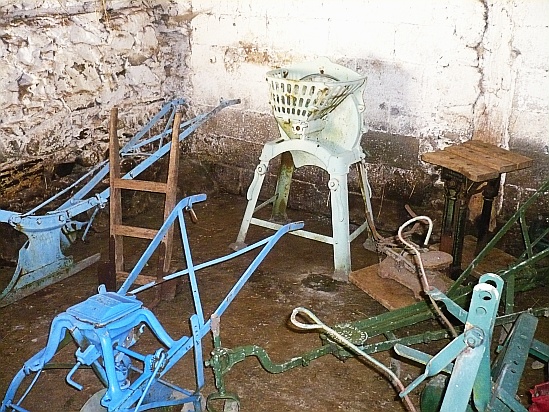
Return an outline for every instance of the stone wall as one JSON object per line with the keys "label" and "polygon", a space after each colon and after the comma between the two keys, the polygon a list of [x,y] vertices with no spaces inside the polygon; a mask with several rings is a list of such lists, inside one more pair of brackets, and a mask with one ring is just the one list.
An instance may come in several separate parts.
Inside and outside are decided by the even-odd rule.
{"label": "stone wall", "polygon": [[189,1],[110,1],[38,0],[34,1],[9,1],[0,7],[0,165],[9,166],[14,161],[23,161],[30,158],[51,158],[55,161],[76,161],[89,166],[104,157],[108,140],[107,127],[110,108],[119,106],[121,136],[133,133],[158,110],[163,101],[181,96],[189,89],[187,61],[189,50],[188,22],[193,18]]}
{"label": "stone wall", "polygon": [[[191,98],[191,106],[197,113],[215,104],[219,98],[242,98],[241,105],[224,110],[186,143],[186,149],[204,161],[225,190],[243,194],[248,187],[263,143],[279,135],[268,105],[265,73],[272,68],[323,56],[367,76],[364,121],[371,131],[365,134],[361,145],[370,153],[368,170],[376,198],[392,197],[418,204],[433,204],[441,199],[437,170],[419,160],[421,154],[475,137],[529,155],[536,160],[533,169],[507,175],[504,190],[510,194],[506,204],[511,210],[549,174],[548,118],[549,114],[549,48],[549,3],[544,0],[425,0],[412,2],[405,0],[280,1],[150,0],[56,0],[6,1],[0,7],[0,169],[10,167],[16,160],[52,157],[57,161],[76,161],[88,166],[104,156],[107,140],[107,120],[110,107],[120,105],[121,137],[133,133],[165,100],[182,96]],[[301,188],[292,206],[316,209],[325,204],[325,175],[304,169],[296,174],[296,188]],[[350,188],[357,194],[356,178]]]}

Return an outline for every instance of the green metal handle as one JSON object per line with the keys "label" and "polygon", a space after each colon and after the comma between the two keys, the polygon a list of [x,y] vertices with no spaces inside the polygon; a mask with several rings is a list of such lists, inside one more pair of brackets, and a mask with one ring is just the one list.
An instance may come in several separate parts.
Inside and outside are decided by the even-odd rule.
{"label": "green metal handle", "polygon": [[[342,335],[326,325],[308,309],[301,307],[293,309],[290,319],[294,325],[300,328],[308,330],[319,329],[323,331],[337,342],[350,349],[358,355],[363,357],[373,365],[379,369],[390,378],[392,384],[400,391],[404,391],[404,386],[402,383],[393,371],[369,355]],[[408,409],[415,412],[415,408],[406,394],[403,398]],[[304,316],[313,322],[308,324],[300,322],[296,319],[297,314]]]}

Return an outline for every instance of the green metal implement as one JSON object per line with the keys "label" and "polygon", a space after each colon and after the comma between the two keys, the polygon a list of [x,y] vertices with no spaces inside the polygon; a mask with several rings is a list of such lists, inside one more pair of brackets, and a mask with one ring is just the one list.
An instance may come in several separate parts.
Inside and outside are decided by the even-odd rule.
{"label": "green metal implement", "polygon": [[[516,395],[528,356],[532,356],[546,363],[549,359],[549,346],[535,339],[534,336],[539,318],[525,311],[519,315],[505,342],[498,350],[498,354],[491,366],[490,374],[475,372],[472,365],[465,364],[466,374],[460,379],[454,379],[455,368],[450,367],[429,381],[422,393],[421,400],[421,412],[450,411],[455,412],[476,410],[481,411],[505,412],[509,411],[524,412],[528,410],[517,400]],[[464,387],[474,381],[473,391],[476,391],[475,403],[476,409],[472,408],[469,398],[470,392],[465,391]],[[430,362],[430,355],[416,355],[416,359],[424,363]],[[459,382],[459,385],[451,384],[452,379]],[[489,385],[488,390],[479,388]],[[439,356],[446,348],[435,356]],[[446,375],[452,374],[449,379]]]}
{"label": "green metal implement", "polygon": [[466,411],[472,392],[475,408],[480,411],[485,411],[491,398],[490,348],[496,315],[503,287],[503,280],[495,274],[485,274],[480,279],[479,283],[474,287],[468,313],[452,302],[441,292],[436,290],[430,292],[435,299],[443,302],[451,314],[464,324],[463,333],[456,337],[443,349],[434,356],[428,355],[401,344],[395,344],[394,351],[401,356],[426,364],[424,373],[414,380],[399,396],[406,396],[427,378],[435,376],[445,370],[452,370],[440,411],[444,412]]}
{"label": "green metal implement", "polygon": [[[523,239],[524,249],[514,264],[490,276],[496,276],[502,281],[495,282],[498,296],[497,305],[492,300],[493,324],[483,323],[480,328],[484,334],[484,343],[492,339],[485,333],[497,326],[515,324],[503,348],[490,370],[488,345],[480,359],[478,384],[486,387],[490,377],[495,384],[490,401],[478,393],[474,402],[477,409],[499,411],[520,410],[513,397],[516,392],[516,383],[522,375],[522,368],[515,368],[513,372],[504,366],[505,362],[520,365],[529,354],[545,362],[549,361],[548,345],[533,339],[537,317],[549,317],[549,308],[535,307],[523,312],[515,312],[515,294],[532,289],[544,283],[549,277],[549,268],[546,263],[549,258],[549,246],[547,242],[549,227],[537,227],[535,231],[528,231],[527,216],[531,216],[549,193],[549,179],[542,186],[525,201],[463,271],[446,293],[436,295],[447,306],[448,310],[464,323],[470,311],[463,310],[475,295],[475,289],[471,283],[473,272],[502,238],[518,225],[519,231]],[[417,324],[438,318],[431,304],[427,299],[409,306],[360,320],[335,325],[332,329],[345,336],[364,353],[369,354],[391,350],[397,345],[401,347],[451,338],[449,331],[443,327],[433,330],[431,322],[425,331],[418,332]],[[226,392],[225,377],[234,365],[252,356],[257,358],[264,369],[271,373],[282,373],[294,368],[306,366],[314,360],[329,354],[343,360],[358,355],[349,348],[324,333],[320,333],[321,345],[317,348],[281,363],[274,363],[264,349],[257,345],[248,345],[229,349],[222,347],[219,328],[212,328],[214,344],[213,356],[206,362],[213,370],[218,391],[210,396],[206,408],[211,412],[215,412],[214,401],[223,400],[238,405],[238,396]],[[445,377],[437,374],[430,382],[422,398],[427,400],[422,405],[422,411],[437,410],[447,383]],[[476,329],[472,332],[463,327],[456,327],[456,332],[473,340],[479,339]],[[518,350],[518,336],[532,336],[531,344],[521,346],[524,350]],[[441,372],[450,373],[454,368],[446,362]],[[424,404],[436,403],[437,407],[424,409]],[[501,303],[501,315],[497,317],[497,310]],[[378,336],[374,343],[366,341]],[[414,334],[409,331],[414,325]],[[426,364],[430,360],[424,357]]]}

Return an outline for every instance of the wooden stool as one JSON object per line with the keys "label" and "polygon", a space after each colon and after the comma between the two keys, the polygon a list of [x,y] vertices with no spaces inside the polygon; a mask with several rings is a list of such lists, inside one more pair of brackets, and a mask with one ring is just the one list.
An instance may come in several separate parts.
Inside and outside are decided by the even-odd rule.
{"label": "wooden stool", "polygon": [[483,185],[483,206],[479,221],[476,254],[480,251],[488,241],[489,227],[491,218],[493,201],[499,192],[501,174],[530,167],[533,159],[487,143],[478,141],[468,141],[460,144],[448,147],[440,151],[426,153],[421,156],[422,160],[442,167],[441,177],[445,186],[445,202],[440,244],[440,250],[449,253],[453,256],[453,262],[449,273],[455,280],[461,271],[461,266],[466,218],[469,200]]}

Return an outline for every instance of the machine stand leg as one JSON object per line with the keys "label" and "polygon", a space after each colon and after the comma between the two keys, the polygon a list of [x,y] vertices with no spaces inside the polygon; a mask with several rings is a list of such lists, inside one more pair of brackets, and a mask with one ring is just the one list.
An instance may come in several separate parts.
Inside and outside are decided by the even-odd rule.
{"label": "machine stand leg", "polygon": [[281,163],[277,181],[277,185],[273,205],[271,220],[280,223],[287,223],[287,216],[286,211],[293,174],[295,167],[293,161],[292,154],[289,152],[285,152],[281,154]]}
{"label": "machine stand leg", "polygon": [[247,192],[247,199],[248,201],[244,215],[236,241],[230,245],[230,248],[236,251],[241,249],[246,246],[245,241],[248,229],[253,216],[262,185],[266,174],[268,170],[268,163],[261,162],[256,168],[253,180]]}
{"label": "machine stand leg", "polygon": [[349,215],[348,200],[347,175],[331,175],[328,184],[330,191],[332,227],[334,270],[334,278],[338,280],[348,281],[348,277],[351,270],[350,245],[349,232]]}

